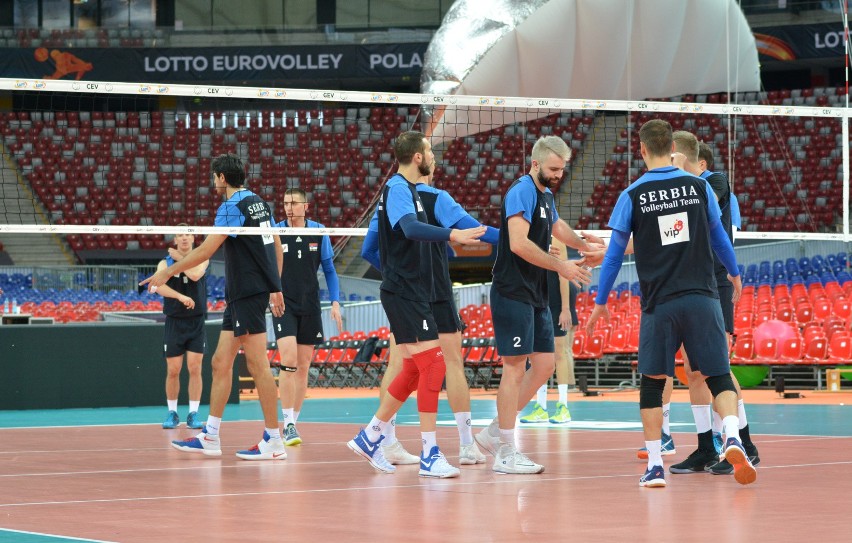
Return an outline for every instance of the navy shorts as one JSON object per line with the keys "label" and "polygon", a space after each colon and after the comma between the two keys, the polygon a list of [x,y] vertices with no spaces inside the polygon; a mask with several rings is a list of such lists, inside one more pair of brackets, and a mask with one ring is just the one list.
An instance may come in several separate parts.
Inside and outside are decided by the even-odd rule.
{"label": "navy shorts", "polygon": [[432,313],[431,304],[425,301],[408,300],[393,293],[382,290],[380,294],[380,300],[388,319],[391,331],[394,335],[397,344],[408,344],[438,339],[438,328]]}
{"label": "navy shorts", "polygon": [[732,284],[728,283],[727,285],[720,284],[718,287],[719,299],[722,311],[725,331],[730,334],[734,334],[734,305],[732,299],[734,289]]}
{"label": "navy shorts", "polygon": [[316,313],[312,314],[296,314],[285,310],[285,313],[280,317],[272,317],[273,326],[276,340],[282,338],[295,336],[297,344],[302,345],[317,345],[324,342],[323,326],[322,321],[321,314]]}
{"label": "navy shorts", "polygon": [[463,325],[459,314],[453,300],[447,301],[431,302],[431,310],[436,323],[439,334],[452,334],[463,330]]}
{"label": "navy shorts", "polygon": [[269,293],[261,293],[246,298],[242,298],[228,302],[223,314],[222,331],[233,331],[235,337],[250,334],[267,333],[265,314],[269,304]]}
{"label": "navy shorts", "polygon": [[721,307],[717,299],[698,294],[689,294],[668,301],[655,307],[652,313],[643,312],[641,320],[638,370],[642,375],[674,375],[675,355],[682,343],[693,371],[699,371],[706,376],[724,375],[730,372],[727,339],[725,335]]}
{"label": "navy shorts", "polygon": [[164,342],[164,354],[166,358],[181,356],[186,352],[203,353],[206,345],[205,316],[201,315],[195,317],[177,318],[167,316],[165,321]]}
{"label": "navy shorts", "polygon": [[550,307],[538,308],[526,303],[517,301],[504,297],[497,292],[496,288],[492,286],[490,296],[492,316],[497,351],[500,356],[513,356],[528,355],[534,353],[554,353],[554,331]]}

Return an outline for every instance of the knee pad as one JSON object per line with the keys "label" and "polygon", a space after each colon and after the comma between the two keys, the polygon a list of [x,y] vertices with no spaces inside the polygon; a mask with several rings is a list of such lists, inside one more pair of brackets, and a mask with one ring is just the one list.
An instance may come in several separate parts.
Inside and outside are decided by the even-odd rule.
{"label": "knee pad", "polygon": [[721,392],[730,391],[737,395],[737,391],[729,372],[725,374],[711,377],[706,377],[705,381],[713,397],[717,397]]}
{"label": "knee pad", "polygon": [[419,378],[419,371],[412,358],[403,359],[402,369],[395,379],[389,385],[387,391],[396,399],[404,403],[410,395],[417,389]]}
{"label": "knee pad", "polygon": [[662,408],[663,393],[666,383],[666,379],[657,379],[642,375],[640,383],[640,410],[645,409]]}
{"label": "knee pad", "polygon": [[416,363],[420,373],[418,387],[418,411],[428,413],[437,413],[439,391],[441,391],[446,372],[446,365],[443,357],[443,353],[440,346],[417,354],[413,356],[414,362]]}

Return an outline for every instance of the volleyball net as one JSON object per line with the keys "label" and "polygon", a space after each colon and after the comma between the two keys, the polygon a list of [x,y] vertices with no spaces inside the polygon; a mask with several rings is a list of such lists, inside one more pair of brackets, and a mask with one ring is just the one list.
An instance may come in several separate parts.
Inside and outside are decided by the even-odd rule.
{"label": "volleyball net", "polygon": [[574,151],[556,195],[560,216],[578,230],[603,231],[618,194],[645,170],[639,151],[638,128],[650,118],[663,118],[677,130],[690,131],[714,150],[714,170],[727,174],[741,209],[742,232],[737,239],[849,241],[849,140],[845,88],[822,88],[798,91],[683,96],[659,101],[619,101],[437,95],[220,86],[0,79],[0,89],[7,98],[0,114],[2,202],[0,206],[0,237],[4,233],[53,233],[73,251],[163,249],[173,233],[300,233],[278,229],[220,229],[212,226],[221,199],[213,189],[209,165],[212,158],[225,152],[240,155],[247,167],[247,187],[271,203],[277,220],[284,219],[283,200],[285,189],[299,187],[308,192],[309,218],[324,224],[332,236],[361,235],[383,183],[395,170],[391,142],[403,130],[421,130],[429,136],[436,154],[435,186],[445,189],[475,217],[485,224],[498,226],[502,196],[509,185],[529,169],[531,147],[541,135],[561,136]]}

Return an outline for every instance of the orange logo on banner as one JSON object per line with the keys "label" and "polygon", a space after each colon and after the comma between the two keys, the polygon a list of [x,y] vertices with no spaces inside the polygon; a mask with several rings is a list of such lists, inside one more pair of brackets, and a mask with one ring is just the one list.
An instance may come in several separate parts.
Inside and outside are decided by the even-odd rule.
{"label": "orange logo on banner", "polygon": [[48,58],[52,59],[55,66],[55,72],[51,75],[45,75],[42,79],[60,79],[70,74],[76,73],[75,80],[80,80],[85,73],[93,69],[93,65],[80,59],[71,53],[62,51],[55,49],[49,52],[46,48],[41,47],[35,50],[34,55],[36,60],[40,62],[48,61]]}
{"label": "orange logo on banner", "polygon": [[492,256],[492,245],[486,243],[482,243],[471,245],[464,245],[451,242],[450,245],[450,249],[454,254],[456,258],[486,258]]}

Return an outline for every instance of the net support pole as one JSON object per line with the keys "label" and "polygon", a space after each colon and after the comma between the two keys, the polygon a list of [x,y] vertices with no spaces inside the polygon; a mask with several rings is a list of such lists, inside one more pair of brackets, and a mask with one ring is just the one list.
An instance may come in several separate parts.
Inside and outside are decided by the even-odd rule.
{"label": "net support pole", "polygon": [[849,189],[850,157],[849,134],[849,125],[848,108],[847,114],[842,117],[842,133],[843,143],[842,156],[843,160],[842,164],[843,170],[843,189],[842,193],[843,197],[843,234],[845,242],[849,243],[850,226],[849,199],[850,193]]}

